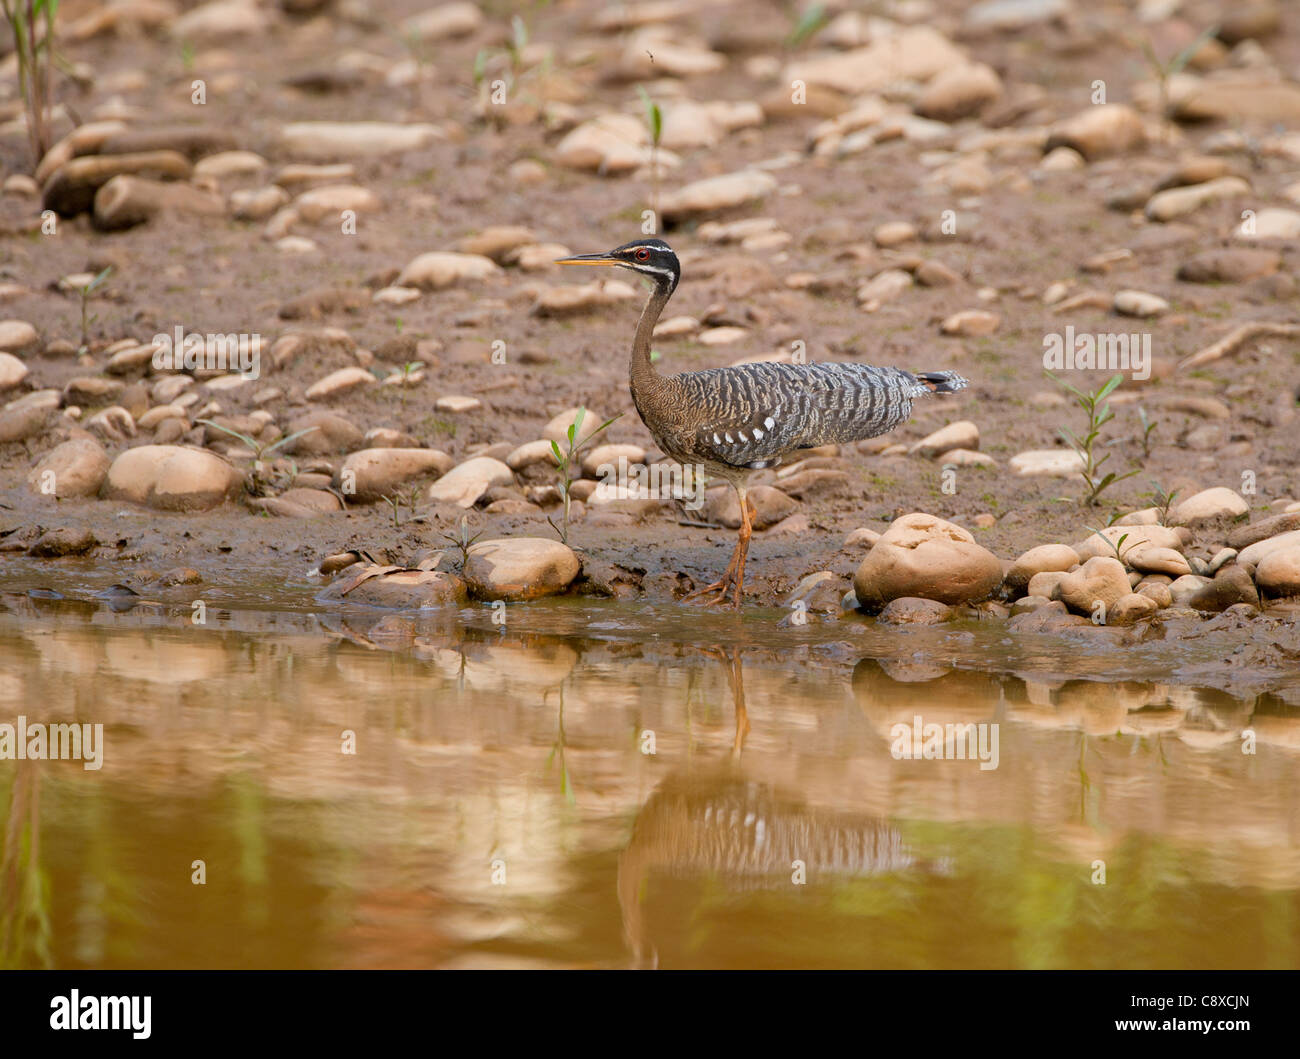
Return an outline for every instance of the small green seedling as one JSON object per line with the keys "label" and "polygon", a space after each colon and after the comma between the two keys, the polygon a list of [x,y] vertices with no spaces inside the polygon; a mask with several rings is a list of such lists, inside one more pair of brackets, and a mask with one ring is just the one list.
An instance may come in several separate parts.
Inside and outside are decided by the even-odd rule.
{"label": "small green seedling", "polygon": [[90,342],[89,328],[97,318],[97,314],[88,315],[88,306],[91,298],[97,289],[103,285],[111,274],[113,270],[111,264],[102,270],[86,284],[78,290],[80,301],[81,327],[81,339],[80,352],[84,353],[88,350]]}
{"label": "small green seedling", "polygon": [[1096,506],[1100,495],[1105,489],[1139,473],[1136,469],[1121,475],[1111,471],[1102,476],[1101,467],[1110,458],[1109,454],[1098,457],[1097,450],[1103,427],[1115,417],[1105,399],[1122,383],[1123,375],[1116,373],[1095,393],[1086,393],[1065,382],[1052,373],[1047,371],[1048,376],[1074,396],[1077,404],[1087,415],[1087,431],[1081,436],[1061,427],[1059,434],[1080,459],[1083,465],[1080,472],[1088,490],[1083,503]]}
{"label": "small green seedling", "polygon": [[[318,428],[313,426],[282,437],[270,443],[262,443],[248,435],[210,420],[200,418],[195,421],[220,431],[237,439],[253,452],[252,473],[249,490],[253,495],[262,495],[276,484],[274,479],[266,474],[266,461],[278,450]],[[297,463],[291,463],[290,481],[297,476]]]}
{"label": "small green seedling", "polygon": [[463,575],[468,561],[468,552],[472,546],[486,530],[482,530],[471,536],[468,531],[468,523],[467,516],[462,516],[458,534],[442,534],[441,536],[451,542],[460,551],[460,557],[456,572]]}
{"label": "small green seedling", "polygon": [[556,463],[559,480],[559,486],[563,501],[563,517],[562,526],[557,526],[548,515],[548,521],[559,534],[562,541],[567,545],[571,505],[571,487],[577,476],[573,471],[579,464],[580,452],[622,415],[609,418],[580,443],[576,441],[587,411],[585,407],[578,409],[573,422],[569,426],[566,433],[567,445],[563,450],[556,441],[551,441],[552,455]]}

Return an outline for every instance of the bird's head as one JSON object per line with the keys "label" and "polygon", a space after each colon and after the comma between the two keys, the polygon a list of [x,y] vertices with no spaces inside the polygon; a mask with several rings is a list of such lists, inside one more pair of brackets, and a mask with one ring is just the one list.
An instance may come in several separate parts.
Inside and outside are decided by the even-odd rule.
{"label": "bird's head", "polygon": [[681,272],[677,256],[668,244],[658,238],[647,238],[625,244],[605,253],[589,254],[560,259],[555,263],[567,265],[617,266],[641,273],[671,293],[679,281]]}

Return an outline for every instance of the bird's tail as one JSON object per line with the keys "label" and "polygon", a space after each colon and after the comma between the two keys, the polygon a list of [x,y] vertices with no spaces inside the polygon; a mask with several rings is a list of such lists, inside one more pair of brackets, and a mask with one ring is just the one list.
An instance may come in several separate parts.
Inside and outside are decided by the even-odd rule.
{"label": "bird's tail", "polygon": [[953,371],[920,372],[915,375],[918,384],[914,395],[919,396],[931,393],[953,393],[966,388],[969,384],[966,378]]}

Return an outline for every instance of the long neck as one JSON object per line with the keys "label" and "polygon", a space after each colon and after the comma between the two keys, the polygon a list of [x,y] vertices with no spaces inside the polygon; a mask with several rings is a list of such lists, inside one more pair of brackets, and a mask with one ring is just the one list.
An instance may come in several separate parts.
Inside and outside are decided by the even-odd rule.
{"label": "long neck", "polygon": [[653,388],[662,380],[653,365],[651,355],[652,338],[654,329],[664,308],[672,294],[672,289],[668,284],[657,282],[644,308],[637,327],[632,348],[630,367],[630,383],[633,394]]}

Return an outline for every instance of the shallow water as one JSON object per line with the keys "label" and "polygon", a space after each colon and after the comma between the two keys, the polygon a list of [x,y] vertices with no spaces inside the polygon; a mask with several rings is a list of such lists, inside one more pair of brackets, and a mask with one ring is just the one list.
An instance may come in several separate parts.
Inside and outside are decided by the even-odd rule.
{"label": "shallow water", "polygon": [[[487,607],[415,617],[322,608],[309,582],[207,594],[206,624],[195,626],[189,602],[113,598],[97,572],[68,565],[53,585],[12,567],[0,572],[0,721],[103,723],[103,768],[72,761],[0,762],[0,958],[6,966],[111,967],[1300,967],[1300,713],[1290,693],[1235,696],[1177,681],[1194,659],[1157,644],[1116,651],[1011,640],[998,623],[899,631],[856,620],[781,630],[778,613],[712,614],[685,607],[565,600],[509,608],[503,629]],[[998,725],[997,768],[972,760],[899,760],[891,756],[892,726],[925,723]]]}

